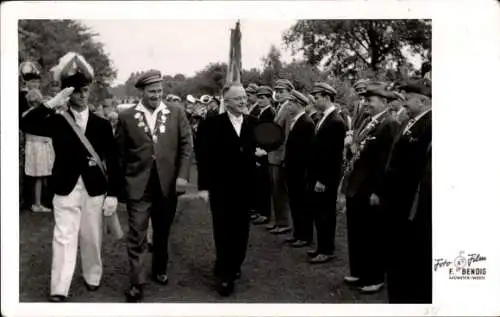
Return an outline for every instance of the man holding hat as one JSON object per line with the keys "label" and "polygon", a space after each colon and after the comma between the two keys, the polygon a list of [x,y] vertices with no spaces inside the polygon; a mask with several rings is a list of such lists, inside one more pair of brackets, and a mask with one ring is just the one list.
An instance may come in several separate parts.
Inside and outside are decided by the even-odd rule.
{"label": "man holding hat", "polygon": [[311,118],[306,114],[305,109],[309,102],[308,98],[298,91],[292,90],[289,101],[289,109],[290,113],[293,117],[290,128],[290,132],[286,143],[286,147],[284,164],[286,184],[288,189],[293,226],[293,237],[289,241],[292,247],[298,248],[303,247],[311,243],[313,239],[313,219],[308,208],[307,200],[306,170],[309,163],[309,158],[311,147],[315,132],[315,125]]}
{"label": "man holding hat", "polygon": [[226,111],[202,122],[199,128],[198,153],[198,184],[199,194],[205,201],[209,202],[212,215],[213,232],[216,251],[216,260],[214,270],[214,274],[217,280],[217,292],[222,296],[228,296],[233,292],[235,281],[240,277],[242,264],[246,256],[249,233],[249,212],[251,205],[255,183],[256,155],[265,155],[264,150],[256,151],[256,143],[254,135],[254,129],[256,122],[254,117],[247,115],[247,100],[245,91],[239,83],[234,83],[224,87],[223,94]]}
{"label": "man holding hat", "polygon": [[400,133],[393,146],[379,194],[380,202],[387,216],[387,271],[387,284],[390,303],[430,303],[432,299],[432,232],[432,214],[430,201],[423,203],[419,197],[430,197],[430,167],[432,131],[432,117],[430,89],[423,80],[415,80],[401,86],[400,90],[405,91],[406,100],[403,104],[410,118],[408,122],[402,126]]}
{"label": "man holding hat", "polygon": [[335,89],[326,83],[315,83],[311,94],[315,97],[317,110],[322,113],[322,117],[314,129],[316,134],[311,147],[311,156],[307,172],[310,189],[310,199],[314,221],[317,233],[317,249],[308,251],[308,255],[312,258],[310,263],[323,263],[333,259],[335,248],[334,244],[336,227],[336,208],[338,188],[342,174],[344,141],[346,133],[346,126],[339,114],[340,110],[333,104],[336,93]]}
{"label": "man holding hat", "polygon": [[[103,228],[102,223],[102,215],[111,215],[116,211],[119,182],[116,148],[110,123],[106,120],[98,117],[90,112],[88,106],[89,92],[94,73],[92,68],[81,55],[72,52],[65,55],[54,69],[54,77],[61,82],[62,91],[48,101],[24,115],[21,122],[22,130],[38,135],[51,136],[56,158],[52,172],[51,180],[54,193],[53,204],[55,224],[52,246],[52,264],[50,294],[50,301],[61,302],[67,298],[76,263],[78,244],[80,244],[81,261],[85,285],[89,291],[96,291],[100,285],[102,273],[101,245]],[[68,103],[69,109],[63,109]]]}
{"label": "man holding hat", "polygon": [[[271,175],[270,173],[268,155],[267,155],[257,159],[256,180],[256,217],[252,220],[254,224],[263,224],[268,222],[271,214]],[[257,105],[254,111],[254,116],[258,119],[258,123],[267,122],[273,122],[275,115],[274,111],[271,105],[273,90],[268,86],[260,86],[257,91]]]}
{"label": "man holding hat", "polygon": [[350,163],[351,172],[346,175],[347,179],[346,196],[349,259],[351,275],[344,278],[345,282],[355,285],[364,293],[373,293],[378,291],[382,288],[384,281],[385,268],[383,264],[385,259],[381,250],[384,244],[383,233],[384,219],[377,196],[379,194],[380,186],[393,142],[399,131],[399,124],[390,113],[387,105],[389,100],[393,99],[392,93],[380,87],[374,86],[368,86],[363,94],[367,101],[365,109],[371,116],[370,122],[363,127],[359,134],[358,139],[359,144]]}
{"label": "man holding hat", "polygon": [[137,105],[120,113],[116,130],[116,137],[118,144],[121,171],[124,177],[125,192],[123,197],[127,204],[129,229],[127,243],[130,272],[130,287],[126,292],[127,301],[132,302],[141,301],[143,294],[143,286],[146,281],[144,264],[145,260],[148,222],[151,217],[153,235],[152,276],[154,281],[165,286],[168,281],[167,269],[168,257],[168,240],[171,226],[175,215],[177,203],[177,195],[185,191],[189,173],[192,150],[192,137],[190,127],[183,109],[171,105],[167,106],[161,101],[162,93],[162,76],[159,70],[149,70],[139,77],[135,85],[140,91],[142,99]]}
{"label": "man holding hat", "polygon": [[[278,234],[283,234],[290,231],[290,211],[283,164],[285,156],[285,143],[277,150],[269,153],[269,161],[271,173],[272,185],[272,209],[274,222],[267,227],[271,233]],[[294,90],[293,84],[288,79],[277,79],[274,89],[276,98],[279,104],[278,111],[275,117],[274,122],[282,128],[285,134],[285,141],[288,135],[292,118],[288,109],[288,100],[292,91]]]}

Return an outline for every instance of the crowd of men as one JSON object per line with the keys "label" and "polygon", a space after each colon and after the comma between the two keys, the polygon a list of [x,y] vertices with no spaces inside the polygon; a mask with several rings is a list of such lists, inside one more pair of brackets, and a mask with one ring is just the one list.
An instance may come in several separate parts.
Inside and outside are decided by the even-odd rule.
{"label": "crowd of men", "polygon": [[[176,209],[178,196],[185,193],[191,165],[195,156],[198,173],[198,196],[210,205],[216,253],[215,273],[217,293],[229,297],[242,273],[241,266],[246,256],[250,224],[265,225],[270,234],[284,235],[291,248],[306,248],[311,264],[323,264],[335,259],[337,212],[346,211],[350,273],[344,281],[364,293],[378,292],[387,284],[390,303],[428,303],[432,302],[431,169],[431,93],[429,76],[395,84],[360,79],[354,86],[359,100],[351,111],[336,102],[337,90],[326,82],[316,82],[310,92],[298,92],[288,79],[277,79],[273,87],[251,84],[244,88],[238,82],[225,86],[221,98],[204,95],[199,100],[189,95],[184,103],[179,96],[163,95],[161,72],[153,70],[146,72],[137,80],[136,87],[140,92],[140,100],[126,109],[112,109],[101,117],[88,109],[89,88],[93,80],[93,69],[80,54],[70,53],[62,58],[54,76],[62,90],[47,99],[36,93],[19,94],[30,102],[20,106],[21,127],[26,133],[51,137],[56,157],[51,178],[55,223],[52,247],[51,302],[61,302],[67,299],[76,261],[78,244],[80,248],[84,281],[89,291],[97,291],[102,277],[102,215],[114,215],[119,201],[126,203],[129,228],[126,238],[130,272],[130,286],[125,293],[128,302],[142,301],[146,281],[145,256],[149,241],[152,254],[152,280],[163,285],[167,285],[168,240]],[[254,131],[261,123],[272,123],[282,131],[285,140],[276,148],[267,151],[258,143]],[[151,224],[152,234],[148,240],[148,228]]]}

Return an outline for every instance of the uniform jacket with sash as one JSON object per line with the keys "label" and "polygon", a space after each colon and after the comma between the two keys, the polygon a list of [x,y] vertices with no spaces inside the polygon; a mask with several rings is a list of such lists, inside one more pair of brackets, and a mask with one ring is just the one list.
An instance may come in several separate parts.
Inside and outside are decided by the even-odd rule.
{"label": "uniform jacket with sash", "polygon": [[254,117],[245,115],[242,123],[240,135],[239,137],[230,120],[228,113],[224,113],[215,117],[209,118],[202,123],[199,128],[198,157],[198,190],[208,190],[212,194],[230,201],[244,205],[250,202],[250,198],[249,194],[254,190],[255,178],[256,160],[255,155],[256,145],[253,131],[257,122]]}
{"label": "uniform jacket with sash", "polygon": [[[21,128],[28,133],[52,138],[52,142],[55,153],[55,158],[50,182],[55,194],[63,196],[70,195],[81,175],[89,196],[96,196],[106,194],[110,196],[117,196],[120,181],[118,169],[117,153],[111,125],[108,120],[99,117],[89,111],[88,121],[85,132],[86,137],[107,168],[107,181],[100,169],[90,158],[91,156],[64,117],[53,110],[41,105],[25,114],[21,121]],[[74,118],[72,112],[67,112]]]}
{"label": "uniform jacket with sash", "polygon": [[407,130],[406,126],[402,127],[398,136],[393,146],[380,190],[382,201],[385,207],[398,214],[393,216],[397,218],[401,217],[407,218],[412,206],[419,182],[427,160],[427,153],[432,137],[432,111],[429,111],[413,124],[411,128]]}
{"label": "uniform jacket with sash", "polygon": [[350,175],[348,181],[346,194],[350,197],[358,195],[368,196],[374,193],[379,194],[380,184],[385,173],[385,169],[392,145],[399,131],[399,124],[388,112],[384,112],[378,120],[378,124],[364,138],[364,145],[359,154],[359,158],[355,161],[353,170]]}
{"label": "uniform jacket with sash", "polygon": [[342,176],[343,155],[344,143],[346,132],[346,126],[343,120],[338,113],[339,109],[334,109],[325,119],[319,129],[316,130],[316,134],[312,143],[309,164],[307,172],[308,176],[308,182],[312,187],[318,181],[326,186],[327,191],[333,190],[336,191]]}
{"label": "uniform jacket with sash", "polygon": [[[119,115],[116,131],[116,139],[118,144],[120,172],[123,178],[125,192],[123,193],[124,197],[130,200],[137,200],[142,198],[150,177],[150,173],[154,162],[158,173],[162,192],[165,198],[175,194],[175,185],[177,177],[188,179],[193,147],[191,128],[185,114],[184,110],[174,105],[169,105],[157,115],[155,138],[150,130],[145,131],[145,125],[140,123],[140,116],[144,117],[144,113],[136,106],[123,111]],[[163,125],[161,122],[163,115],[166,119]],[[165,127],[163,132],[161,126]]]}

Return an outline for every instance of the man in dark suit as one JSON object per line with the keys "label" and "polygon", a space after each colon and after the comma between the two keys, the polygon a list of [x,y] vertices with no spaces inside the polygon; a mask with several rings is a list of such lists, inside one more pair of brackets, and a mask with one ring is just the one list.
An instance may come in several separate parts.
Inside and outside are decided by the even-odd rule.
{"label": "man in dark suit", "polygon": [[[110,215],[116,211],[119,182],[117,163],[116,148],[110,123],[106,120],[98,117],[89,111],[88,104],[90,85],[93,79],[93,68],[79,55],[68,53],[61,61],[55,76],[61,80],[62,91],[42,105],[24,113],[21,122],[21,128],[28,133],[51,137],[56,157],[51,176],[51,186],[55,195],[53,201],[55,225],[52,246],[52,263],[50,295],[51,302],[62,302],[67,298],[76,263],[79,242],[84,282],[89,291],[96,291],[99,287],[102,274],[101,250],[103,209],[105,215]],[[63,114],[82,132],[99,158],[97,160],[86,148]],[[107,168],[105,172],[99,167],[98,160],[106,162]],[[66,106],[68,101],[69,110],[58,109]]]}
{"label": "man in dark suit", "polygon": [[333,259],[335,248],[334,244],[336,227],[336,208],[338,188],[342,174],[344,141],[346,133],[346,125],[339,115],[339,109],[335,107],[333,103],[336,92],[334,88],[325,83],[316,83],[313,88],[312,93],[316,101],[316,107],[323,115],[315,129],[316,134],[312,145],[310,162],[307,171],[310,199],[317,236],[317,249],[307,251],[308,255],[312,257],[311,263],[323,263]]}
{"label": "man in dark suit", "polygon": [[[268,154],[257,159],[256,180],[256,188],[255,192],[256,196],[256,217],[251,221],[255,224],[263,224],[268,222],[271,214],[271,194],[272,190],[271,183],[271,176],[269,168]],[[274,111],[271,105],[273,90],[268,86],[260,86],[257,91],[258,104],[254,113],[259,123],[264,122],[273,122],[275,115]]]}
{"label": "man in dark suit", "polygon": [[147,242],[146,238],[149,219],[151,218],[153,233],[152,275],[154,280],[161,285],[167,284],[168,240],[177,205],[177,194],[186,190],[192,152],[192,140],[191,129],[183,109],[172,105],[168,106],[161,101],[162,93],[162,77],[159,71],[151,70],[139,77],[135,85],[141,92],[142,100],[135,106],[120,113],[116,130],[116,137],[118,145],[120,167],[124,180],[124,199],[127,205],[129,228],[127,243],[130,271],[130,288],[125,292],[128,302],[136,302],[142,299],[145,280],[144,261]]}
{"label": "man in dark suit", "polygon": [[400,88],[406,92],[406,100],[403,105],[407,111],[410,119],[402,128],[393,146],[379,194],[381,205],[387,216],[386,222],[387,226],[387,284],[390,303],[430,303],[432,299],[432,245],[430,187],[430,147],[432,136],[432,117],[430,93],[430,89],[420,82],[414,82]]}
{"label": "man in dark suit", "polygon": [[367,101],[365,111],[369,111],[372,119],[359,133],[357,150],[349,166],[352,170],[347,176],[346,198],[349,259],[351,275],[344,278],[347,283],[355,284],[362,292],[371,293],[379,291],[383,287],[385,270],[383,253],[384,239],[383,232],[384,218],[379,206],[378,201],[375,197],[378,192],[392,144],[399,130],[399,124],[391,115],[387,105],[392,93],[381,88],[368,86],[364,94]]}
{"label": "man in dark suit", "polygon": [[306,114],[305,109],[309,102],[308,98],[299,92],[294,90],[291,94],[289,101],[289,110],[293,117],[288,138],[286,142],[285,158],[284,163],[286,182],[289,194],[290,206],[293,224],[293,239],[289,239],[292,247],[299,248],[310,244],[313,238],[313,219],[307,204],[307,194],[306,173],[312,142],[314,138],[315,129],[315,125],[309,116]]}
{"label": "man in dark suit", "polygon": [[[228,296],[233,292],[235,280],[239,278],[242,264],[245,258],[249,234],[249,212],[255,179],[256,161],[256,145],[253,132],[256,122],[254,118],[245,114],[248,110],[246,94],[242,86],[237,84],[224,87],[223,93],[226,112],[214,117],[205,120],[200,127],[198,157],[198,184],[199,194],[205,201],[209,201],[212,214],[213,232],[216,251],[216,258],[214,274],[217,279],[217,291],[222,296]],[[263,156],[262,149],[258,154]]]}

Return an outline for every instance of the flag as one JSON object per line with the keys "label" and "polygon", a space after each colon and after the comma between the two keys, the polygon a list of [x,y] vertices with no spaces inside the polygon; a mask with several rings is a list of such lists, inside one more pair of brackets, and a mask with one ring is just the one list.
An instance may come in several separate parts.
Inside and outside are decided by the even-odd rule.
{"label": "flag", "polygon": [[[225,86],[228,86],[232,84],[241,84],[242,66],[241,38],[240,22],[237,21],[235,28],[231,29],[230,36],[230,42],[229,59],[227,72]],[[225,112],[224,101],[221,95],[221,101],[219,110],[219,114]]]}

